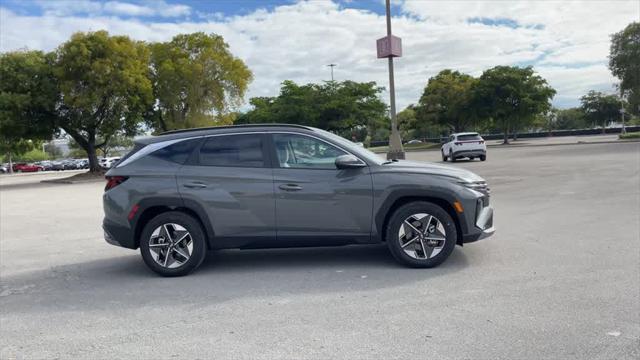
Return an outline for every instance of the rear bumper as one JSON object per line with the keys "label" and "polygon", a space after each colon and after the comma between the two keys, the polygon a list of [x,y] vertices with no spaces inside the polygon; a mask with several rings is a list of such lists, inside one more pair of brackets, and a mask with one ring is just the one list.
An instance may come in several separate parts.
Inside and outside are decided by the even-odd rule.
{"label": "rear bumper", "polygon": [[133,231],[129,228],[118,225],[111,222],[104,218],[103,222],[104,238],[106,242],[112,245],[133,249],[137,249],[137,245],[135,241]]}
{"label": "rear bumper", "polygon": [[456,157],[465,157],[474,156],[472,157],[481,156],[486,156],[486,150],[482,149],[475,149],[473,150],[462,150],[454,152],[453,151],[453,156]]}

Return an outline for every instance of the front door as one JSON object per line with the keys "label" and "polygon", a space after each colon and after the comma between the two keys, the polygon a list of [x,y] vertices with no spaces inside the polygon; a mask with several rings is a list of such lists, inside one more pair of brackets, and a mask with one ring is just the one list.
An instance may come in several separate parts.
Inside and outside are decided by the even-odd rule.
{"label": "front door", "polygon": [[349,169],[336,169],[335,159],[347,152],[321,139],[300,134],[276,133],[271,136],[275,154],[274,169],[274,188],[276,196],[276,209],[277,241],[285,246],[287,242],[294,242],[308,240],[318,245],[329,245],[334,243],[357,242],[369,242],[372,217],[372,180],[368,167]]}

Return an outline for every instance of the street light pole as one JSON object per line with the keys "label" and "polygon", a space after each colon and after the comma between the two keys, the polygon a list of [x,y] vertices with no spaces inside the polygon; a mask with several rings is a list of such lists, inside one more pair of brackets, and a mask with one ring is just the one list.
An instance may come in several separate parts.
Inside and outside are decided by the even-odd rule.
{"label": "street light pole", "polygon": [[338,65],[333,63],[332,63],[327,65],[328,66],[331,68],[331,80],[333,83],[334,79],[334,67]]}
{"label": "street light pole", "polygon": [[622,88],[621,83],[620,88],[620,103],[621,109],[620,107],[621,119],[622,126],[621,130],[621,134],[626,134],[625,122],[625,118],[624,99],[624,91]]}
{"label": "street light pole", "polygon": [[[405,159],[405,154],[402,146],[402,142],[398,131],[396,115],[395,92],[393,54],[388,56],[389,81],[390,101],[391,134],[389,141],[389,147],[387,155],[387,159]],[[386,0],[386,14],[387,36],[389,40],[389,45],[390,51],[393,47],[392,42],[391,18],[390,11],[390,0]]]}

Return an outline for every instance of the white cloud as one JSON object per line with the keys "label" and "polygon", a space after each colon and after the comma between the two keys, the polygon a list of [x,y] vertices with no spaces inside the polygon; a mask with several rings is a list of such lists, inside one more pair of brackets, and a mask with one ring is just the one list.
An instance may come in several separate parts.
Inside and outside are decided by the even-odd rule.
{"label": "white cloud", "polygon": [[[92,1],[74,2],[79,10],[69,12],[64,1],[41,16],[25,16],[0,8],[0,51],[22,48],[52,50],[74,32],[104,29],[114,34],[124,34],[136,39],[151,41],[164,41],[179,33],[202,31],[223,35],[234,53],[245,61],[255,74],[248,96],[266,96],[278,94],[280,82],[288,78],[300,83],[328,80],[330,76],[329,63],[337,63],[335,74],[337,80],[376,81],[379,85],[388,86],[387,61],[375,58],[375,40],[385,35],[385,16],[324,1],[303,2],[277,7],[272,11],[258,10],[247,15],[222,18],[220,14],[196,14],[198,20],[161,21],[149,20],[147,16],[182,16],[192,12],[188,6],[154,2],[158,7],[144,1],[131,7],[105,3],[101,9],[94,9]],[[554,102],[562,107],[576,105],[580,96],[591,89],[612,91],[613,79],[606,66],[610,34],[617,31],[638,18],[640,3],[636,1],[596,2],[483,2],[405,1],[399,3],[404,13],[393,18],[393,33],[403,38],[404,56],[396,60],[396,86],[399,109],[417,101],[428,78],[444,68],[452,68],[478,76],[487,68],[497,65],[531,65],[559,91]],[[481,23],[469,23],[468,18],[508,20],[520,26],[488,26]],[[155,11],[154,15],[147,15],[147,7]]]}
{"label": "white cloud", "polygon": [[112,15],[132,17],[148,17],[155,16],[168,18],[185,16],[191,14],[191,9],[188,5],[174,4],[169,4],[162,0],[149,0],[139,3],[135,3],[120,1],[113,1],[101,2],[94,0],[41,0],[37,2],[45,16],[97,15],[109,14]]}

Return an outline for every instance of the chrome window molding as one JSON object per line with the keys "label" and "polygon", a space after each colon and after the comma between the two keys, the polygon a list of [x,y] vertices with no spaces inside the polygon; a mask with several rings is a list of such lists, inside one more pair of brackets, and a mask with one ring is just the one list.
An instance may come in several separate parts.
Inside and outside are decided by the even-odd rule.
{"label": "chrome window molding", "polygon": [[356,155],[339,145],[322,138],[310,134],[290,131],[245,131],[241,132],[235,132],[216,134],[205,135],[169,140],[153,143],[146,146],[128,158],[116,165],[117,169],[165,147],[180,142],[200,138],[206,138],[224,136],[242,135],[251,134],[289,134],[301,136],[306,136],[323,142],[329,145],[337,148],[346,153],[355,157],[365,165],[369,166],[369,164]]}

